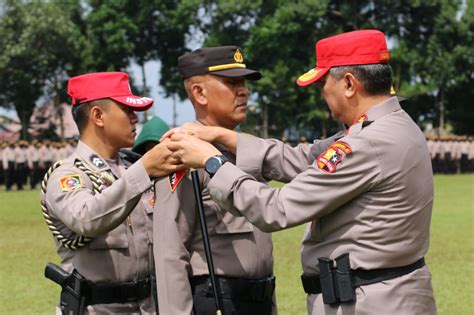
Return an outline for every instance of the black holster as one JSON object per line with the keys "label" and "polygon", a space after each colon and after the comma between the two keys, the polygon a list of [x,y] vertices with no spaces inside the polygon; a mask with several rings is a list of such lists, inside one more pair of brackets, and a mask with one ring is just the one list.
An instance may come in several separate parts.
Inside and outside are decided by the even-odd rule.
{"label": "black holster", "polygon": [[334,261],[330,259],[323,257],[318,258],[320,270],[320,277],[321,289],[323,297],[323,302],[326,304],[334,304],[342,302],[349,302],[354,301],[356,297],[355,293],[355,289],[352,272],[350,266],[349,254],[347,253],[339,256],[335,259],[336,263],[336,267],[334,267]]}
{"label": "black holster", "polygon": [[49,262],[45,268],[45,277],[60,285],[62,289],[60,297],[60,308],[63,315],[83,315],[87,306],[85,295],[85,280],[75,269],[72,273],[68,273],[58,266]]}

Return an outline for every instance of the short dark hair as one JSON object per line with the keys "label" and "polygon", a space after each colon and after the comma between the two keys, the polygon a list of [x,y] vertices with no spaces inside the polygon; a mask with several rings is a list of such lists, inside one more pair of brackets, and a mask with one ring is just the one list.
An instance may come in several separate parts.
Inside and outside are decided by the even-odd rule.
{"label": "short dark hair", "polygon": [[366,91],[371,95],[379,95],[390,94],[390,89],[392,85],[392,70],[389,64],[383,63],[381,64],[355,65],[334,67],[330,69],[330,74],[335,80],[339,80],[343,78],[344,74],[351,73],[359,80]]}
{"label": "short dark hair", "polygon": [[103,108],[107,107],[109,103],[106,101],[109,99],[99,99],[101,100],[96,100],[88,102],[75,106],[72,107],[72,113],[73,119],[75,122],[78,128],[80,134],[82,134],[82,132],[85,128],[86,127],[90,112],[93,106],[98,106]]}

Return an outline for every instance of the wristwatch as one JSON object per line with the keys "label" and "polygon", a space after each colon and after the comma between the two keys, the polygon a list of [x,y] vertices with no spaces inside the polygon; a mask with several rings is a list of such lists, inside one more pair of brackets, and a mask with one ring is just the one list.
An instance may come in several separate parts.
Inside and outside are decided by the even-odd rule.
{"label": "wristwatch", "polygon": [[214,175],[222,165],[226,162],[228,162],[228,158],[226,156],[222,155],[215,155],[217,156],[212,156],[206,160],[204,168],[205,170],[210,176],[212,178]]}

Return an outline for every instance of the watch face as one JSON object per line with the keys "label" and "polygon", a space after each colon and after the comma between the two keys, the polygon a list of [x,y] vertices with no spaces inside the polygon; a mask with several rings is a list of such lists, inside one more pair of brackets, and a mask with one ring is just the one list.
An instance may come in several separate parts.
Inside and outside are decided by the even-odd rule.
{"label": "watch face", "polygon": [[222,163],[219,159],[215,157],[210,157],[206,163],[205,167],[207,172],[212,174],[216,173],[222,164]]}

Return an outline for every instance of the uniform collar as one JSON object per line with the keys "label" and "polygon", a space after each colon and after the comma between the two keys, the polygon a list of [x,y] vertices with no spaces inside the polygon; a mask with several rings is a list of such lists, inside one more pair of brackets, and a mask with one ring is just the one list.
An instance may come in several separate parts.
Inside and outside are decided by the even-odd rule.
{"label": "uniform collar", "polygon": [[379,119],[379,118],[396,111],[401,110],[401,107],[397,97],[394,96],[370,108],[365,114],[367,116],[367,120],[372,121]]}
{"label": "uniform collar", "polygon": [[401,110],[401,107],[397,98],[398,97],[391,97],[384,101],[373,106],[366,112],[361,115],[355,120],[354,124],[349,127],[346,131],[346,135],[353,134],[360,132],[363,128],[371,123],[376,120],[386,115],[396,111]]}
{"label": "uniform collar", "polygon": [[87,164],[88,167],[95,171],[99,173],[104,171],[111,170],[111,168],[104,158],[103,158],[85,143],[79,140],[75,152],[83,162]]}

